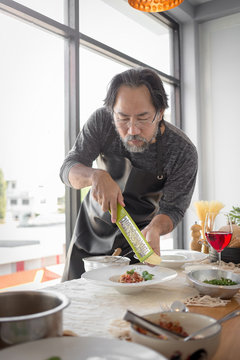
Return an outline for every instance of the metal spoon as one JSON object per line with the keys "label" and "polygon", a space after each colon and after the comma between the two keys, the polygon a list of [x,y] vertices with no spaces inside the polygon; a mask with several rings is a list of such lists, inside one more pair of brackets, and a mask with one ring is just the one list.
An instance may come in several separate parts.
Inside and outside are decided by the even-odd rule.
{"label": "metal spoon", "polygon": [[185,304],[182,302],[177,300],[175,301],[171,304],[170,309],[173,312],[188,312],[189,310]]}
{"label": "metal spoon", "polygon": [[217,324],[221,324],[223,322],[240,315],[240,310],[235,310],[224,317],[209,325],[197,331],[196,331],[183,339],[184,343],[185,342],[191,339],[197,335],[203,332],[211,327],[216,325]]}
{"label": "metal spoon", "polygon": [[130,254],[133,253],[133,252],[132,248],[131,250],[126,253],[127,254],[118,255],[118,258],[117,255],[113,255],[111,256],[116,256],[116,258],[112,260],[112,263],[115,263],[122,259],[124,257],[125,257]]}

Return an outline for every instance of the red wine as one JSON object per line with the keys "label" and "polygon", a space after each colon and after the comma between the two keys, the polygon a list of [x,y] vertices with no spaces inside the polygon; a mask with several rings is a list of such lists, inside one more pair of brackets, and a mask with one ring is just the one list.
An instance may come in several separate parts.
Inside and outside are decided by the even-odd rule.
{"label": "red wine", "polygon": [[219,231],[211,231],[213,232],[205,233],[205,235],[209,243],[215,250],[219,252],[223,250],[230,242],[232,237],[232,233],[230,233]]}

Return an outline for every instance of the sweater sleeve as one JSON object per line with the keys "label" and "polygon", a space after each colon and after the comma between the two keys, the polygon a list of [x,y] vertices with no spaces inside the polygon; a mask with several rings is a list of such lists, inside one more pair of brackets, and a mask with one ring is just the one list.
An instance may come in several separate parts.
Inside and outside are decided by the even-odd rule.
{"label": "sweater sleeve", "polygon": [[60,177],[63,183],[68,186],[71,187],[69,180],[69,173],[71,168],[76,164],[80,163],[87,166],[91,167],[94,161],[99,155],[110,130],[109,121],[111,124],[111,115],[103,108],[102,108],[95,111],[84,125],[81,131],[78,135],[72,148],[67,155],[61,167],[60,172]]}

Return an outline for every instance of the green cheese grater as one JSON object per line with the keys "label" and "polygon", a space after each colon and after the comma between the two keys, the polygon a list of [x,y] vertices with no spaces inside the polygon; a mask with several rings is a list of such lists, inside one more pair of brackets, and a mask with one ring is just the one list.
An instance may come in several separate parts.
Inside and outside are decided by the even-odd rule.
{"label": "green cheese grater", "polygon": [[140,262],[145,262],[155,265],[159,265],[161,261],[161,257],[156,254],[147,241],[131,217],[125,209],[119,203],[117,206],[117,219],[116,223],[122,233],[128,242],[135,253]]}

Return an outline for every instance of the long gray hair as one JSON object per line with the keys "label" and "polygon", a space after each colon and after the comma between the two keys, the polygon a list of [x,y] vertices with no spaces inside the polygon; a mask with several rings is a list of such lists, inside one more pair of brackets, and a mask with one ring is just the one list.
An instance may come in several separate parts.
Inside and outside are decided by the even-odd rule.
{"label": "long gray hair", "polygon": [[167,97],[162,81],[157,73],[151,69],[139,67],[127,70],[114,76],[110,82],[108,88],[107,94],[104,100],[104,106],[112,113],[118,91],[121,85],[125,85],[131,87],[138,87],[144,85],[147,87],[150,93],[153,105],[157,111],[165,110],[168,106],[168,102]]}

